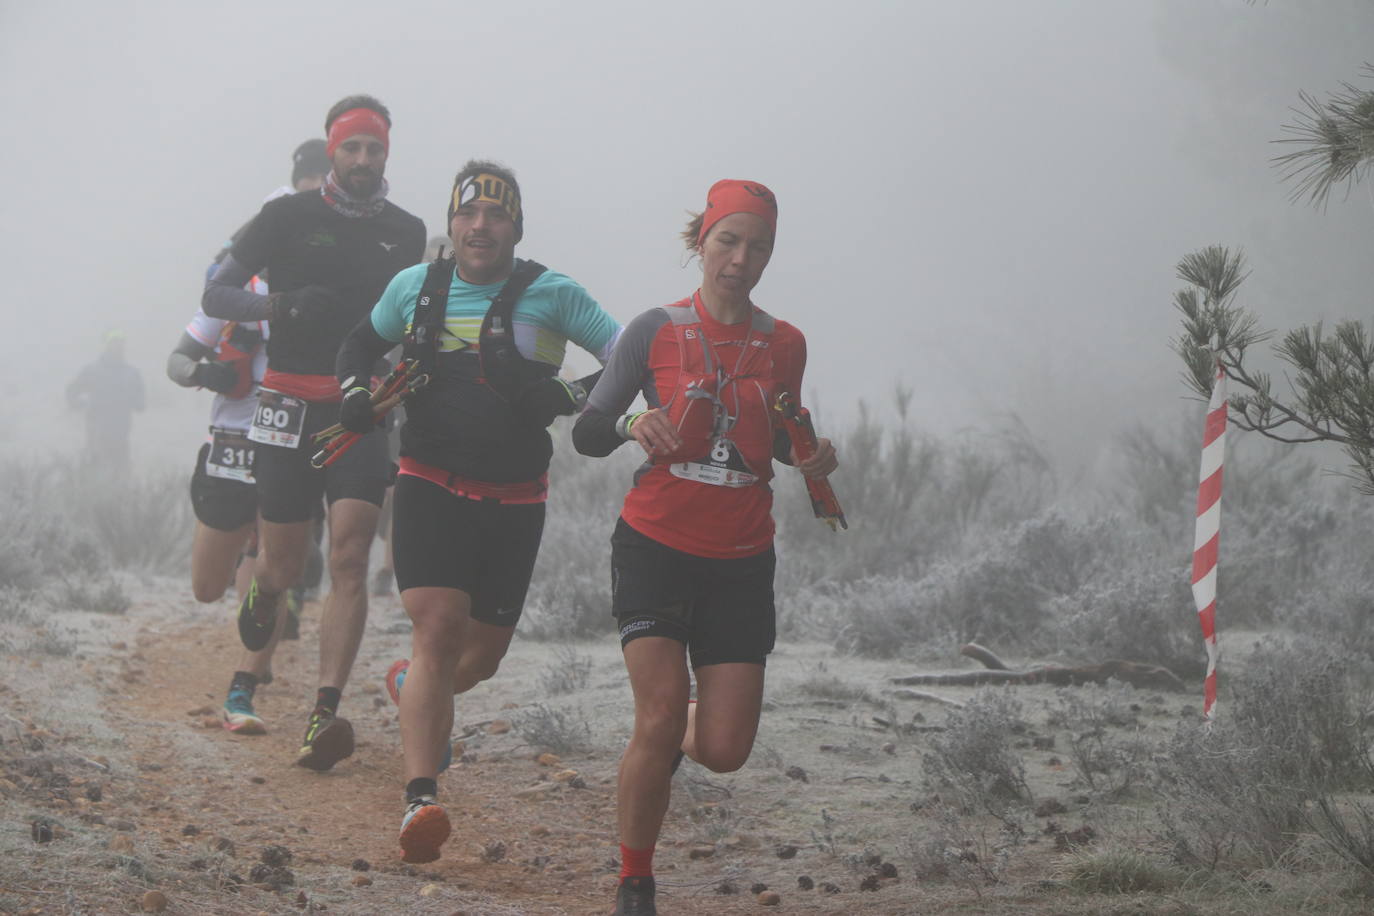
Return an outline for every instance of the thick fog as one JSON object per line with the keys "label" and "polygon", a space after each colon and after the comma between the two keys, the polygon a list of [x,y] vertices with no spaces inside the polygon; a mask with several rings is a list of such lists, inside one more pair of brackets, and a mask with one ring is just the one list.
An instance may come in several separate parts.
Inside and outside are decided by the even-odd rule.
{"label": "thick fog", "polygon": [[0,233],[8,333],[0,340],[4,454],[79,448],[81,423],[64,405],[62,389],[111,329],[122,330],[148,390],[148,410],[135,421],[137,461],[189,468],[209,407],[208,393],[177,388],[163,376],[164,359],[197,306],[206,264],[219,246],[289,174],[291,150],[323,132],[324,112],[344,94],[373,93],[391,108],[390,198],[441,234],[452,175],[469,156],[492,157],[514,167],[525,190],[526,234],[517,252],[577,278],[620,321],[690,293],[699,279],[676,234],[715,178],[751,178],[770,184],[781,202],[776,252],[754,301],[804,330],[811,350],[804,398],[819,405],[823,425],[842,426],[861,400],[885,412],[898,382],[913,388],[914,421],[934,432],[987,423],[1013,411],[1058,456],[1135,421],[1174,423],[1185,393],[1167,340],[1176,333],[1173,266],[1182,255],[1212,242],[1246,248],[1254,271],[1241,293],[1269,325],[1368,315],[1374,200],[1363,186],[1321,211],[1293,201],[1271,162],[1302,89],[1324,98],[1374,57],[1374,5],[1362,0],[1061,0],[980,2],[490,3],[49,3],[0,2],[1,173],[7,179]]}

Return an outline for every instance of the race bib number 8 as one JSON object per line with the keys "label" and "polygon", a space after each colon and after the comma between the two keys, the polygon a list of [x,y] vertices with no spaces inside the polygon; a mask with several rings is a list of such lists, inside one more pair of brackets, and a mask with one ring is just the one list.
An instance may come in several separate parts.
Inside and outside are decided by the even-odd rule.
{"label": "race bib number 8", "polygon": [[212,447],[206,457],[206,472],[207,476],[240,481],[246,483],[254,483],[252,473],[254,454],[254,445],[242,432],[217,429],[213,431]]}
{"label": "race bib number 8", "polygon": [[259,393],[259,400],[247,438],[254,442],[294,449],[300,444],[305,415],[306,401],[263,388]]}

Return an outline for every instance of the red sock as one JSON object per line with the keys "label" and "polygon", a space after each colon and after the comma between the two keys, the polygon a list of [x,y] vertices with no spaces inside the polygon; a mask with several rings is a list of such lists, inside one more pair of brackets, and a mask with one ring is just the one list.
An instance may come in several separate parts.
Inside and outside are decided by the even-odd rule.
{"label": "red sock", "polygon": [[652,862],[655,850],[654,846],[641,850],[630,849],[622,843],[620,849],[622,864],[620,876],[621,880],[630,877],[648,877],[653,875]]}

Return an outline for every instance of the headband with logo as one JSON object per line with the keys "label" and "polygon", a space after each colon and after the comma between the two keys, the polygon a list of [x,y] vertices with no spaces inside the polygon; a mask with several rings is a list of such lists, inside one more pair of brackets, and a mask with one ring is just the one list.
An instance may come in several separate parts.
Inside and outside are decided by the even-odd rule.
{"label": "headband with logo", "polygon": [[718,181],[710,188],[697,242],[701,244],[714,224],[726,216],[739,212],[752,213],[764,219],[772,232],[776,233],[777,213],[777,203],[773,192],[759,182],[726,179]]}
{"label": "headband with logo", "polygon": [[385,120],[379,113],[368,108],[353,108],[339,115],[331,124],[328,130],[326,152],[327,156],[332,159],[339,145],[351,137],[364,134],[376,137],[389,152],[389,128]]}
{"label": "headband with logo", "polygon": [[459,208],[477,202],[489,202],[498,204],[505,210],[515,224],[517,242],[523,235],[523,214],[521,198],[518,190],[501,177],[483,172],[467,178],[455,184],[450,202],[448,215],[450,220]]}

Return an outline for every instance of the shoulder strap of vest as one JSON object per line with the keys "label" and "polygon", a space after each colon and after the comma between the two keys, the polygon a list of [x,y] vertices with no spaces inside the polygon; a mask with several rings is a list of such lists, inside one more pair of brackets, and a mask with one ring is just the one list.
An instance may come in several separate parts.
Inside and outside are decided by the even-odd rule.
{"label": "shoulder strap of vest", "polygon": [[438,351],[440,337],[445,325],[447,300],[456,265],[452,256],[445,257],[440,256],[430,263],[418,297],[410,331],[407,335],[403,347],[403,358],[415,360],[420,374],[432,376]]}
{"label": "shoulder strap of vest", "polygon": [[516,346],[513,330],[513,312],[520,299],[532,283],[548,269],[536,261],[517,259],[511,274],[489,307],[481,327],[479,350],[483,375],[487,383],[508,400],[513,400],[525,383],[524,372],[525,359]]}
{"label": "shoulder strap of vest", "polygon": [[533,260],[517,259],[511,274],[491,304],[483,321],[482,330],[483,341],[490,334],[499,335],[509,335],[514,309],[522,295],[534,281],[547,270],[545,266]]}

